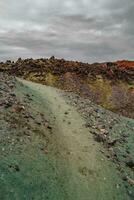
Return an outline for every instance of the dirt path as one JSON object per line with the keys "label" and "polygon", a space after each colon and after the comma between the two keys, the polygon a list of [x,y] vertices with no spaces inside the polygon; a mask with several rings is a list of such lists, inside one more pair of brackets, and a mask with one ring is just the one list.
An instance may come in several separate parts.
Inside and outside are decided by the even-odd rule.
{"label": "dirt path", "polygon": [[[33,173],[39,168],[41,171],[41,177],[40,181],[45,181],[46,178],[47,189],[46,192],[42,189],[37,187],[37,191],[34,191],[35,194],[33,198],[32,193],[31,189],[31,195],[29,199],[39,199],[72,200],[76,199],[81,200],[125,200],[129,199],[126,193],[122,182],[114,165],[109,161],[105,157],[101,152],[103,150],[100,144],[96,143],[93,138],[88,129],[85,128],[85,122],[75,109],[75,108],[68,105],[60,94],[59,90],[49,87],[18,79],[17,89],[20,96],[23,90],[33,96],[33,101],[32,99],[31,106],[36,110],[43,113],[47,116],[49,120],[52,125],[52,130],[51,137],[49,137],[48,151],[47,156],[46,154],[47,159],[41,158],[40,160],[40,155],[35,155],[37,164],[35,167]],[[41,169],[40,165],[44,166],[45,173],[43,173],[43,166]],[[27,199],[26,197],[21,199]]]}

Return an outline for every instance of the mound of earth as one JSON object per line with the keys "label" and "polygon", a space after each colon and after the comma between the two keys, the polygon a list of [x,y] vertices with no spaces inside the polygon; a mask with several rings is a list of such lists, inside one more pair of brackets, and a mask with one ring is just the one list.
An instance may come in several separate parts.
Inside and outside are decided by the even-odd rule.
{"label": "mound of earth", "polygon": [[[4,74],[0,72],[0,199],[7,200],[11,199],[16,200],[32,199],[39,200],[45,199],[52,200],[72,200],[76,199],[81,200],[130,200],[134,199],[134,120],[120,116],[101,107],[91,102],[90,100],[70,92],[65,92],[55,88],[35,83]],[[66,73],[65,77],[70,85],[75,83],[68,80],[74,78],[77,86],[77,78],[76,74],[72,74]],[[37,68],[32,67],[32,71]]]}
{"label": "mound of earth", "polygon": [[134,118],[134,62],[130,61],[122,61],[102,63],[97,63],[91,64],[74,61],[66,61],[63,59],[56,59],[54,56],[49,59],[26,59],[24,60],[20,58],[15,62],[9,60],[4,63],[0,63],[0,71],[6,72],[11,75],[16,76],[39,83],[46,85],[52,86],[60,89],[68,91],[72,91],[78,94],[83,97],[87,98],[93,102],[98,104],[109,110],[127,117]]}

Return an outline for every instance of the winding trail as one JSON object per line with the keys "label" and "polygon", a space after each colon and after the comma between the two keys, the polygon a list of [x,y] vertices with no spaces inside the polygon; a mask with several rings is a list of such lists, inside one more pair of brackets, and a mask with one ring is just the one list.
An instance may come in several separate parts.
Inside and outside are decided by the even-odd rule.
{"label": "winding trail", "polygon": [[115,164],[110,161],[105,155],[106,151],[100,143],[96,143],[89,129],[86,128],[84,118],[77,112],[76,108],[67,103],[60,90],[50,87],[38,84],[17,78],[13,79],[6,76],[6,79],[1,81],[2,97],[0,101],[3,101],[0,112],[0,200],[131,200],[131,198],[128,194],[118,170],[116,168]]}
{"label": "winding trail", "polygon": [[[52,195],[48,195],[46,199],[65,200],[72,200],[76,199],[81,200],[125,200],[129,199],[125,192],[125,190],[121,180],[115,167],[100,151],[105,149],[103,149],[100,144],[96,143],[93,138],[88,129],[86,129],[84,125],[85,123],[84,119],[78,113],[75,108],[65,103],[64,98],[60,95],[60,91],[54,88],[50,87],[19,79],[18,80],[18,84],[22,84],[25,89],[28,93],[33,95],[33,107],[44,113],[48,118],[52,125],[52,135],[51,135],[48,147],[48,159],[51,164],[52,169],[47,175],[51,181],[48,185],[49,194],[54,194]],[[45,199],[45,195],[43,191],[41,191],[43,199]],[[45,165],[48,165],[47,160]]]}

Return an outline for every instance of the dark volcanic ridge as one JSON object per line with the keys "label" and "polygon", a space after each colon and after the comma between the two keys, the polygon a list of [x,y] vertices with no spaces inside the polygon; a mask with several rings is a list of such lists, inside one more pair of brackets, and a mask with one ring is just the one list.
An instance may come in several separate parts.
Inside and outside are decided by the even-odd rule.
{"label": "dark volcanic ridge", "polygon": [[19,58],[16,62],[8,60],[5,63],[1,62],[0,65],[0,71],[5,72],[11,75],[19,77],[39,83],[59,88],[67,91],[71,91],[76,93],[79,95],[87,98],[93,102],[99,104],[105,108],[117,113],[123,115],[127,117],[134,118],[134,61],[126,61],[126,60],[114,62],[96,63],[93,64],[83,63],[75,61],[67,61],[63,59],[58,59],[53,56],[49,59],[43,59],[45,58],[37,59],[24,59]]}
{"label": "dark volcanic ridge", "polygon": [[42,58],[40,59],[31,59],[33,58],[27,59],[23,59],[19,58],[16,62],[8,60],[5,63],[1,62],[0,65],[0,71],[7,71],[13,75],[24,76],[26,72],[27,73],[34,72],[40,73],[40,74],[44,72],[50,72],[56,75],[60,75],[67,72],[75,73],[78,75],[86,76],[89,75],[95,78],[97,75],[101,75],[105,78],[117,80],[134,81],[134,61],[126,61],[126,60],[114,62],[94,63],[92,64],[79,62],[77,61],[67,61],[63,59],[58,59],[53,56],[49,59]]}

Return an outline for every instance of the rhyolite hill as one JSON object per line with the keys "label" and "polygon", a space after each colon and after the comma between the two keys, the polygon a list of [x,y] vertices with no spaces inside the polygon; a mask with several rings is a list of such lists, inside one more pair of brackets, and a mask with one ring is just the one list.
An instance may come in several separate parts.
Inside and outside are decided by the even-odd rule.
{"label": "rhyolite hill", "polygon": [[49,59],[24,59],[19,58],[16,62],[8,60],[5,63],[1,62],[0,65],[0,71],[4,71],[9,74],[39,83],[47,85],[52,86],[65,90],[74,92],[82,96],[87,97],[92,101],[112,111],[128,117],[134,118],[134,61],[126,61],[126,60],[114,62],[96,63],[91,64],[74,61],[67,61],[63,59],[57,59],[53,56]]}

